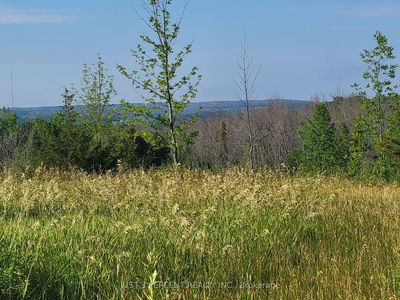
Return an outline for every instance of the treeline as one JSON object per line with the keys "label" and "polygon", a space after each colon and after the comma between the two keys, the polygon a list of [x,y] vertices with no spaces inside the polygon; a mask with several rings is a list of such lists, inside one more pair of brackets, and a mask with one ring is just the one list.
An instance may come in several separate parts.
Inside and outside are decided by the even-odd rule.
{"label": "treeline", "polygon": [[[227,117],[202,120],[197,124],[200,134],[195,144],[191,147],[192,161],[196,161],[198,165],[208,167],[225,167],[230,165],[245,164],[254,168],[265,166],[285,169],[293,173],[317,173],[382,178],[386,180],[398,180],[400,167],[400,97],[397,92],[396,75],[397,66],[395,62],[394,48],[390,46],[387,37],[379,32],[374,33],[375,48],[362,51],[361,58],[367,67],[363,75],[364,84],[353,84],[355,92],[352,96],[337,96],[330,102],[316,103],[294,111],[278,101],[260,109],[248,109],[241,115],[234,117]],[[249,67],[242,68],[248,71]],[[246,59],[242,65],[246,65]],[[244,86],[247,80],[243,80]]]}
{"label": "treeline", "polygon": [[[365,115],[360,95],[350,97],[336,97],[330,102],[315,102],[295,109],[287,103],[275,100],[264,107],[252,109],[251,113],[255,136],[254,153],[256,168],[267,166],[274,169],[285,169],[292,172],[359,175],[377,176],[389,179],[397,179],[399,163],[400,147],[400,132],[396,138],[396,131],[400,131],[400,109],[389,109],[382,144],[375,149],[370,141],[366,146],[362,166],[354,165],[357,153],[353,152],[357,136],[353,125]],[[17,115],[6,109],[2,110],[0,120],[0,161],[2,169],[11,168],[22,170],[29,168],[33,170],[41,165],[65,169],[76,168],[91,172],[113,171],[167,165],[171,163],[169,148],[151,131],[118,121],[119,112],[104,109],[104,114],[97,119],[92,116],[88,110],[77,111],[71,104],[72,95],[66,89],[64,106],[62,110],[49,120],[38,118],[32,121],[18,122]],[[181,158],[181,163],[189,167],[213,169],[217,170],[233,166],[249,166],[245,112],[233,114],[223,114],[197,119],[192,127],[200,133]],[[378,161],[380,151],[387,156],[386,161]],[[387,103],[388,109],[393,104]]]}
{"label": "treeline", "polygon": [[49,120],[37,119],[20,123],[16,115],[5,109],[0,113],[0,168],[33,169],[41,165],[65,169],[76,168],[91,172],[137,168],[145,168],[180,163],[190,167],[218,169],[236,165],[247,166],[254,169],[263,167],[282,168],[291,172],[334,174],[338,173],[353,176],[374,176],[390,180],[399,178],[400,150],[400,101],[397,92],[395,54],[386,37],[378,31],[374,36],[375,48],[361,52],[361,57],[366,66],[366,71],[363,75],[366,84],[354,84],[355,94],[347,97],[337,96],[330,102],[317,102],[301,108],[294,109],[279,100],[273,101],[262,108],[252,108],[251,97],[257,75],[253,71],[247,55],[247,45],[243,45],[239,66],[241,77],[238,85],[244,107],[243,113],[227,114],[205,118],[183,118],[182,113],[187,105],[196,97],[198,85],[201,79],[197,67],[190,68],[188,74],[182,76],[181,68],[185,58],[191,51],[191,43],[180,50],[175,48],[180,29],[180,22],[172,24],[170,10],[171,0],[151,0],[145,6],[150,18],[146,22],[154,36],[140,36],[142,41],[132,53],[137,67],[130,71],[125,66],[117,65],[118,70],[132,85],[147,105],[134,105],[124,100],[120,109],[111,109],[110,100],[118,94],[113,85],[113,77],[109,75],[100,56],[94,65],[84,65],[80,88],[65,89],[63,96],[63,109]]}
{"label": "treeline", "polygon": [[28,168],[32,170],[40,166],[68,169],[75,168],[91,172],[100,172],[111,170],[134,168],[148,168],[152,166],[159,166],[168,162],[169,156],[169,149],[163,145],[150,131],[145,134],[138,131],[135,127],[113,121],[111,116],[114,112],[105,110],[103,114],[94,116],[90,110],[90,106],[78,113],[71,103],[72,96],[67,89],[64,95],[66,100],[63,109],[54,116],[48,120],[37,118],[32,121],[18,122],[16,114],[12,113],[7,109],[3,109],[0,115],[0,165],[2,169],[13,169],[24,170]]}
{"label": "treeline", "polygon": [[62,95],[63,105],[61,110],[48,120],[37,118],[32,121],[19,122],[17,115],[4,108],[0,115],[0,168],[28,169],[32,170],[40,166],[68,169],[75,168],[90,172],[103,172],[109,170],[136,168],[148,168],[152,166],[159,166],[168,162],[169,156],[169,148],[153,133],[149,131],[138,131],[135,125],[121,121],[121,113],[110,107],[110,100],[117,94],[113,84],[113,77],[108,75],[102,57],[98,56],[96,63],[83,66],[81,87],[77,88],[65,89]]}

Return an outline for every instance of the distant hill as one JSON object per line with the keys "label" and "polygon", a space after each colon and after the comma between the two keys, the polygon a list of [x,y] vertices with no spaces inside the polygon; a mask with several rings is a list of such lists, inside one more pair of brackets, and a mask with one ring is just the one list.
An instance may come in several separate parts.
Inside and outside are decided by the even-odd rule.
{"label": "distant hill", "polygon": [[[200,117],[204,117],[212,115],[236,113],[244,109],[243,103],[239,101],[211,101],[207,102],[194,102],[188,105],[184,113],[185,116],[190,116],[199,111]],[[47,107],[19,108],[15,108],[11,109],[12,112],[17,113],[20,121],[25,121],[34,119],[38,117],[45,119],[48,119],[56,113],[61,110],[61,106],[49,106]],[[295,100],[284,99],[278,101],[289,104],[294,109],[305,106],[310,103],[309,101]],[[254,100],[252,103],[252,107],[262,107],[268,104],[272,100]],[[119,104],[115,104],[110,107],[113,108],[117,108],[121,106]]]}

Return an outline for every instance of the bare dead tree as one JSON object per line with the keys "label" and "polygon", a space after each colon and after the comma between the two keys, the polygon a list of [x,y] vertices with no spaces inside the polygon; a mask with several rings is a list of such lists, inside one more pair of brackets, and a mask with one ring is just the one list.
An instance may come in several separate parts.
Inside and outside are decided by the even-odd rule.
{"label": "bare dead tree", "polygon": [[253,169],[255,168],[254,147],[255,147],[254,143],[255,141],[252,124],[251,107],[251,102],[254,95],[254,91],[255,83],[258,77],[260,72],[260,68],[256,69],[254,68],[253,59],[249,57],[248,50],[248,45],[246,33],[241,44],[241,51],[238,58],[238,80],[235,81],[238,91],[236,95],[239,100],[245,105],[246,117],[247,130],[248,136],[248,157],[251,168]]}

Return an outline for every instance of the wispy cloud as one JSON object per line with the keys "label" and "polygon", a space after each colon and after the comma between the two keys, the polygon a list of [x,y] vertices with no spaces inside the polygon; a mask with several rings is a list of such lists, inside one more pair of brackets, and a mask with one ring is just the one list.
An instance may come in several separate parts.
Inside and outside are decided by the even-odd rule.
{"label": "wispy cloud", "polygon": [[0,24],[52,24],[63,23],[67,22],[72,21],[72,18],[70,17],[55,13],[49,12],[44,10],[30,9],[16,8],[0,7]]}

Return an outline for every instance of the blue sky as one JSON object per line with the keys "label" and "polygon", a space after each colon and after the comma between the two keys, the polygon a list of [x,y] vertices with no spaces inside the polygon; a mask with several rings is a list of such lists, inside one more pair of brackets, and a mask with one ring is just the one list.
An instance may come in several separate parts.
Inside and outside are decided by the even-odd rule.
{"label": "blue sky", "polygon": [[[391,44],[400,51],[400,1],[340,0],[311,1],[304,0],[190,0],[182,28],[181,43],[194,40],[193,51],[186,64],[199,66],[203,78],[197,101],[218,100],[235,100],[235,80],[237,72],[237,59],[244,30],[247,34],[251,55],[256,63],[262,66],[255,93],[257,99],[264,99],[274,97],[306,100],[316,93],[324,94],[328,99],[338,87],[345,92],[351,92],[350,84],[360,80],[364,67],[359,58],[360,50],[373,47],[372,36],[375,31],[381,31],[388,36]],[[92,0],[36,0],[0,1],[0,106],[11,106],[10,71],[14,74],[15,106],[19,107],[60,105],[63,87],[80,81],[82,64],[95,62],[97,52],[103,56],[111,73],[115,75],[115,84],[120,94],[112,102],[118,102],[122,98],[135,103],[140,100],[127,81],[114,70],[117,63],[133,68],[135,64],[128,51],[137,45],[139,35],[147,32],[146,28],[136,16],[133,7],[138,0],[120,1]],[[177,13],[184,0],[175,0]]]}

